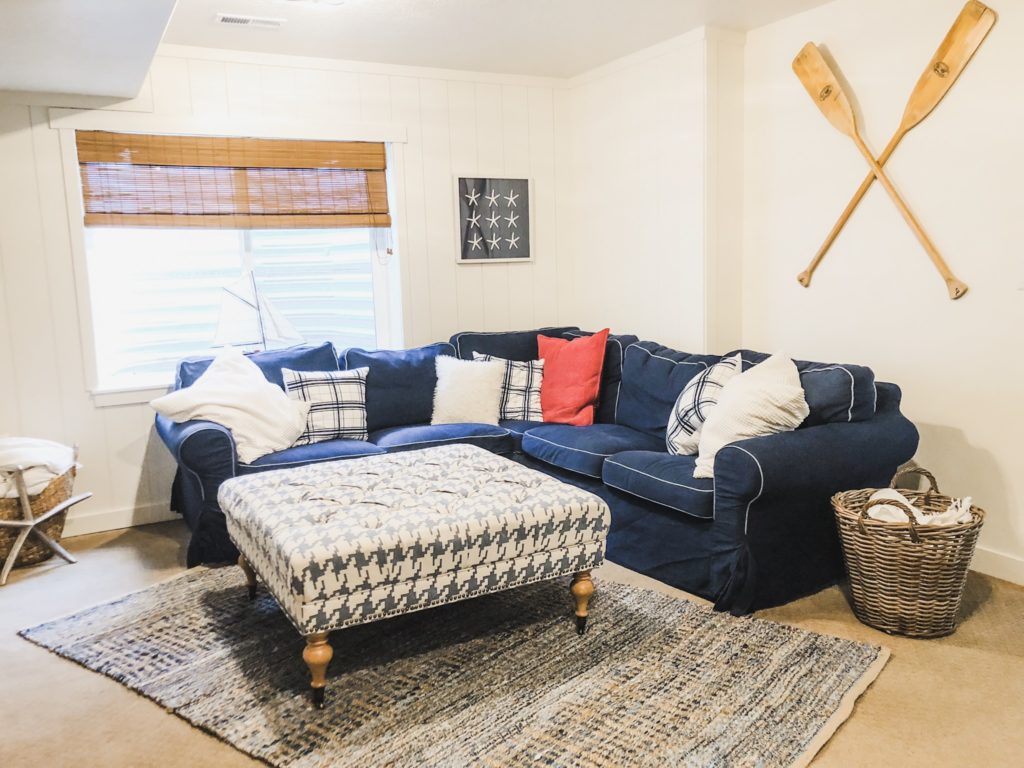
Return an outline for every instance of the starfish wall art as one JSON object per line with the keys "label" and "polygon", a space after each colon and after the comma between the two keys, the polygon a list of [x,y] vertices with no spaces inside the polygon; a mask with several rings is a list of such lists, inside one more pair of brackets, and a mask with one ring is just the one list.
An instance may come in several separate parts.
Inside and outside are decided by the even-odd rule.
{"label": "starfish wall art", "polygon": [[482,263],[531,261],[530,184],[529,179],[521,179],[459,176],[456,180],[459,248],[459,263]]}

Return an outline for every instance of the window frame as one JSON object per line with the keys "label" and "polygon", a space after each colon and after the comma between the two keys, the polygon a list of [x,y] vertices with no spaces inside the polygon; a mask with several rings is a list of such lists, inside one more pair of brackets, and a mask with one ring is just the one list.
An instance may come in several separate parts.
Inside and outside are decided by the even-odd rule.
{"label": "window frame", "polygon": [[166,392],[174,382],[170,381],[165,386],[105,387],[100,384],[97,363],[97,351],[85,239],[84,206],[75,136],[75,130],[101,130],[129,133],[211,136],[233,136],[275,139],[351,141],[377,141],[385,143],[388,161],[387,178],[389,205],[393,211],[390,249],[385,259],[373,258],[373,283],[378,347],[400,347],[406,332],[403,306],[408,284],[399,247],[405,236],[404,193],[398,188],[404,175],[395,171],[402,168],[407,132],[403,125],[339,123],[327,128],[310,127],[308,121],[170,116],[103,110],[50,108],[49,127],[58,133],[65,190],[66,209],[86,388],[97,408],[144,403]]}

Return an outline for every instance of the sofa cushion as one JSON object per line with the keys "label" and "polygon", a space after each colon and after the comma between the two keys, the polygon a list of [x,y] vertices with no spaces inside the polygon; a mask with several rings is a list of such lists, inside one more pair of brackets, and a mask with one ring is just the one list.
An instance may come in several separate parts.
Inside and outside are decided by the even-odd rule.
{"label": "sofa cushion", "polygon": [[475,445],[500,454],[512,453],[514,440],[507,429],[495,425],[472,423],[459,423],[457,424],[424,424],[394,427],[371,432],[370,441],[389,452],[404,450],[412,450],[439,445],[458,443]]}
{"label": "sofa cushion", "polygon": [[714,480],[693,479],[696,456],[688,455],[673,455],[661,452],[643,451],[627,451],[608,458],[603,465],[602,479],[608,486],[690,516],[705,519],[712,519],[714,511]]}
{"label": "sofa cushion", "polygon": [[574,327],[546,327],[534,330],[499,332],[462,332],[451,337],[450,342],[457,356],[464,359],[473,359],[473,353],[477,352],[510,360],[525,361],[538,359],[537,340],[538,335],[561,337],[564,332],[579,329]]}
{"label": "sofa cushion", "polygon": [[538,353],[544,362],[544,375],[541,388],[541,402],[544,421],[585,427],[594,423],[597,403],[599,396],[608,328],[592,336],[572,339],[538,336]]}
{"label": "sofa cushion", "polygon": [[497,426],[500,417],[502,386],[505,376],[505,362],[496,360],[484,361],[463,360],[450,356],[440,356],[435,360],[437,381],[435,391],[431,424],[483,423]]}
{"label": "sofa cushion", "polygon": [[285,388],[289,398],[310,403],[305,430],[295,441],[295,446],[337,439],[349,439],[363,441],[367,440],[366,411],[366,377],[368,369],[364,368],[342,371],[300,372],[285,368],[282,372],[285,380]]}
{"label": "sofa cushion", "polygon": [[720,356],[708,355],[695,355],[674,350],[649,341],[642,341],[625,348],[621,388],[615,416],[615,423],[628,426],[664,440],[671,411],[681,391],[692,378],[720,360]]}
{"label": "sofa cushion", "polygon": [[508,430],[513,441],[513,447],[516,452],[520,452],[524,434],[528,431],[537,427],[544,426],[544,422],[540,421],[512,420],[500,420],[499,425]]}
{"label": "sofa cushion", "polygon": [[679,396],[671,412],[666,437],[666,448],[670,454],[694,455],[698,452],[700,437],[704,423],[717,404],[725,385],[743,370],[740,354],[722,359],[691,379]]}
{"label": "sofa cushion", "polygon": [[[874,417],[877,403],[877,396],[874,373],[870,368],[858,365],[826,363],[807,361],[794,361],[798,370],[810,413],[801,426],[805,427],[827,423],[864,421]],[[767,359],[769,355],[749,350],[737,350],[743,358],[744,370]]]}
{"label": "sofa cushion", "polygon": [[664,440],[624,426],[609,424],[596,424],[583,427],[564,425],[547,425],[526,431],[522,441],[522,451],[531,456],[558,467],[596,478],[601,478],[602,465],[607,457],[625,451],[633,450],[664,451]]}
{"label": "sofa cushion", "polygon": [[238,474],[244,474],[260,471],[293,467],[333,460],[354,458],[385,453],[384,449],[365,441],[346,439],[338,439],[293,447],[263,456],[248,464],[238,464]]}
{"label": "sofa cushion", "polygon": [[[318,346],[299,346],[281,349],[250,353],[245,356],[258,366],[268,380],[284,389],[284,384],[281,369],[286,368],[296,371],[336,371],[340,368],[333,344],[326,342]],[[179,363],[175,387],[177,389],[191,386],[197,378],[203,374],[212,362],[214,357],[187,357]]]}
{"label": "sofa cushion", "polygon": [[542,421],[541,389],[543,378],[544,360],[517,361],[504,359],[474,352],[474,361],[498,361],[504,365],[505,370],[502,387],[500,418],[508,420],[527,420]]}
{"label": "sofa cushion", "polygon": [[723,388],[720,398],[702,428],[694,477],[711,479],[714,475],[715,456],[726,446],[740,441],[794,431],[806,420],[809,411],[798,371],[792,360],[784,355],[778,354],[736,376]]}
{"label": "sofa cushion", "polygon": [[367,408],[367,425],[370,432],[394,426],[425,423],[431,421],[436,381],[435,360],[438,355],[454,355],[454,348],[445,341],[417,348],[404,350],[366,350],[355,348],[346,350],[341,357],[342,367],[346,369],[368,367],[366,400]]}
{"label": "sofa cushion", "polygon": [[[622,366],[625,348],[638,341],[638,336],[610,334],[607,340],[596,419],[600,423],[615,423],[615,412],[618,402],[620,392],[622,373]],[[565,332],[562,336],[569,339],[592,335],[594,332],[574,330]]]}

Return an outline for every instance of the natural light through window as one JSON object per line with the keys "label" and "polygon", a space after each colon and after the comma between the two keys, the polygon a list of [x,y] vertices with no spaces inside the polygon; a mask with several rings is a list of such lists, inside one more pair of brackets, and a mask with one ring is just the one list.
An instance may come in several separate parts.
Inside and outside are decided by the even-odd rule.
{"label": "natural light through window", "polygon": [[189,355],[216,353],[214,344],[226,287],[236,284],[251,271],[259,291],[307,343],[332,341],[339,350],[353,346],[376,348],[382,326],[375,312],[375,296],[390,290],[382,263],[386,258],[373,228],[220,230],[206,228],[86,227],[86,246],[99,390],[169,385],[178,361]]}

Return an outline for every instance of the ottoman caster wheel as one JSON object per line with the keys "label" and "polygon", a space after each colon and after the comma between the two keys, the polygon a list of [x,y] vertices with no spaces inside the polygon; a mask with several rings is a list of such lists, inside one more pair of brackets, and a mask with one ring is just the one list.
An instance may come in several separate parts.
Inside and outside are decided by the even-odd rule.
{"label": "ottoman caster wheel", "polygon": [[582,636],[586,632],[587,624],[587,616],[576,616],[576,630],[578,635]]}

